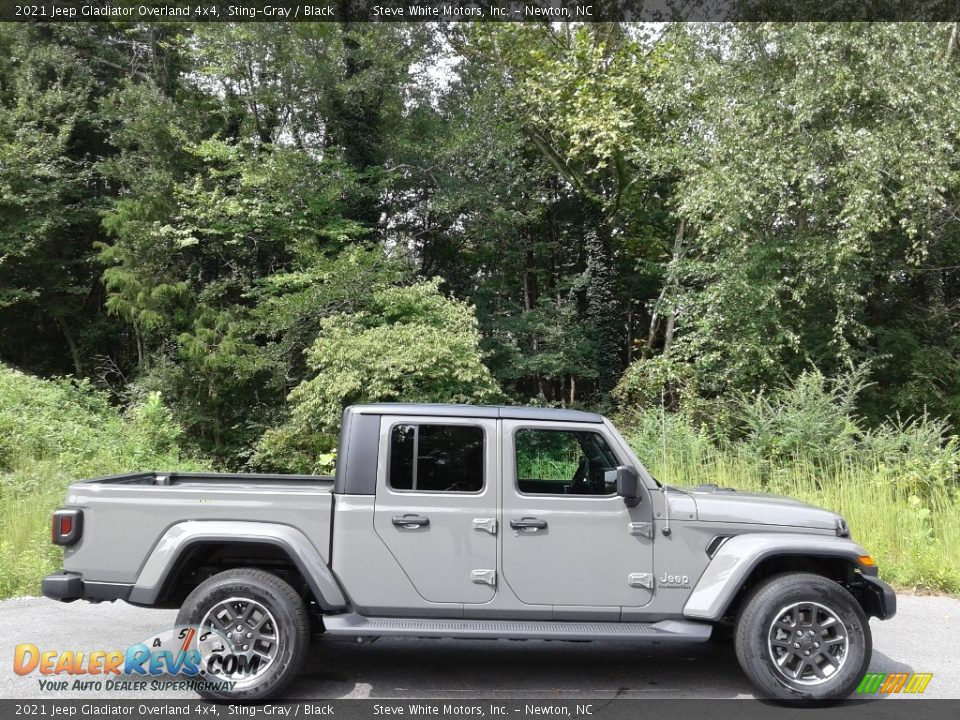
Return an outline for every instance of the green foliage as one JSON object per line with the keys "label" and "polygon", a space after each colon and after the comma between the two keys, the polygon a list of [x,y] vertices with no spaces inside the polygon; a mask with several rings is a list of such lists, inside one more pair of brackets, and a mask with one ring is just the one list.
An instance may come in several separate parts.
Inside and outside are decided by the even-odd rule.
{"label": "green foliage", "polygon": [[497,385],[481,360],[477,322],[469,305],[447,298],[440,292],[437,280],[401,287],[394,287],[373,291],[365,311],[331,316],[322,322],[319,336],[308,353],[308,363],[315,376],[296,387],[290,394],[291,417],[288,423],[265,434],[254,460],[258,464],[308,472],[317,467],[317,456],[333,447],[343,409],[349,404],[374,401],[420,402],[491,402],[499,397]]}
{"label": "green foliage", "polygon": [[530,430],[517,432],[515,437],[516,471],[518,479],[546,480],[568,484],[574,477],[584,453],[575,436],[570,433]]}
{"label": "green foliage", "polygon": [[[615,26],[474,25],[455,26],[444,33],[459,58],[454,81],[439,102],[439,118],[418,116],[418,122],[441,138],[438,145],[403,158],[414,165],[410,178],[419,203],[401,222],[427,274],[440,274],[454,293],[476,304],[492,371],[511,395],[559,405],[595,401],[612,387],[621,371],[628,337],[644,320],[641,313],[624,313],[625,308],[638,308],[656,289],[652,280],[661,249],[659,238],[665,220],[636,154],[653,130],[652,111],[643,98],[653,73],[643,43]],[[650,261],[637,272],[637,257]]]}
{"label": "green foliage", "polygon": [[38,463],[52,463],[77,476],[110,474],[126,467],[131,472],[144,464],[164,468],[181,464],[179,445],[182,432],[157,394],[148,395],[124,413],[111,404],[106,394],[93,388],[89,382],[65,378],[43,381],[0,365],[0,469],[7,484],[23,482],[22,468]]}
{"label": "green foliage", "polygon": [[[33,27],[0,26],[0,139],[0,356],[48,372],[73,372],[80,375],[89,370],[88,360],[111,331],[86,301],[96,290],[98,272],[92,263],[92,243],[100,237],[99,212],[105,202],[92,159],[104,143],[105,132],[94,101],[116,81],[86,59],[102,38],[103,31],[93,27],[52,27],[45,31]],[[36,342],[16,342],[26,334]]]}
{"label": "green foliage", "polygon": [[251,293],[254,304],[249,313],[249,331],[258,337],[265,337],[275,341],[266,349],[284,371],[285,376],[298,382],[309,374],[305,362],[305,352],[317,337],[323,319],[335,314],[359,312],[369,307],[371,293],[408,282],[414,274],[408,265],[390,258],[378,248],[349,246],[332,258],[320,256],[297,269],[273,274],[262,279]]}
{"label": "green foliage", "polygon": [[[960,163],[960,61],[946,24],[675,24],[655,28],[610,24],[202,24],[81,24],[0,26],[0,361],[42,375],[73,373],[80,383],[109,389],[112,402],[140,399],[115,429],[126,456],[150,464],[164,448],[191,447],[222,465],[329,471],[342,404],[365,399],[487,399],[503,393],[516,403],[605,406],[609,397],[642,431],[644,451],[658,452],[659,405],[667,406],[668,453],[684,466],[745,473],[750,483],[830,494],[830,483],[890,481],[903,496],[877,520],[900,522],[908,537],[948,538],[941,521],[956,482],[956,419],[960,414]],[[56,441],[77,475],[109,466],[110,438],[90,456],[85,415],[68,411]],[[59,461],[40,427],[15,424],[0,425],[0,464],[36,453],[42,466]],[[914,555],[894,543],[889,556],[934,580],[937,552]],[[97,417],[111,417],[106,397],[87,389],[69,396]]]}
{"label": "green foliage", "polygon": [[[830,475],[845,472],[852,467],[863,474],[886,478],[906,496],[915,495],[925,500],[940,493],[956,493],[960,487],[960,438],[950,432],[947,422],[925,416],[906,420],[893,419],[869,428],[856,410],[858,396],[866,389],[866,369],[857,369],[831,380],[815,370],[804,372],[793,381],[764,392],[735,395],[720,408],[721,412],[706,419],[684,407],[681,412],[662,412],[658,400],[638,406],[622,406],[621,423],[633,429],[634,445],[642,450],[641,457],[667,458],[684,466],[710,462],[720,452],[727,452],[751,466],[755,481],[776,485],[779,474],[802,468],[813,476],[822,471],[824,478],[809,480],[813,484],[830,482]],[[710,409],[717,412],[716,403]]]}
{"label": "green foliage", "polygon": [[562,388],[568,378],[593,379],[596,375],[592,354],[593,345],[583,326],[578,323],[574,307],[563,301],[558,303],[546,298],[540,298],[536,306],[528,310],[510,314],[497,321],[488,344],[494,355],[490,363],[499,380],[515,384],[533,376],[542,380],[537,392],[539,400],[546,400],[546,386],[557,382]]}
{"label": "green foliage", "polygon": [[562,405],[603,403],[626,367],[664,355],[678,372],[696,380],[684,398],[690,414],[706,418],[728,393],[761,391],[814,366],[829,377],[869,362],[872,383],[859,397],[859,410],[871,425],[890,415],[952,417],[960,413],[960,346],[957,339],[960,168],[957,164],[958,56],[947,57],[949,25],[766,24],[637,26],[592,24],[359,25],[94,25],[0,28],[0,358],[27,369],[88,377],[122,395],[131,382],[164,392],[190,439],[229,465],[285,413],[285,395],[308,376],[304,355],[329,312],[362,310],[342,281],[345,307],[337,311],[329,264],[351,246],[398,262],[355,269],[360,289],[371,274],[443,279],[445,291],[475,307],[487,366],[512,399]]}
{"label": "green foliage", "polygon": [[842,460],[853,452],[862,433],[861,420],[855,413],[855,402],[864,385],[865,371],[855,371],[834,380],[825,378],[818,370],[804,372],[793,381],[772,391],[736,396],[735,409],[740,432],[748,446],[760,457],[767,460],[787,460],[795,458]]}
{"label": "green foliage", "polygon": [[[958,196],[956,119],[960,94],[954,59],[944,62],[950,28],[943,25],[745,24],[672,28],[663,94],[670,121],[659,161],[681,178],[674,188],[678,215],[688,221],[683,256],[673,263],[673,304],[679,308],[677,353],[698,367],[705,391],[748,390],[794,376],[811,362],[829,375],[869,359],[880,383],[888,373],[914,383],[909,406],[896,381],[873,387],[874,421],[893,408],[917,415],[931,399],[941,408],[949,403],[933,394],[921,398],[918,388],[955,388],[948,372],[930,384],[923,360],[934,348],[953,345],[946,299],[955,293],[959,225],[951,210]],[[900,335],[895,344],[887,333],[894,330]],[[912,352],[894,346],[905,340]]]}
{"label": "green foliage", "polygon": [[697,403],[698,383],[694,369],[691,365],[673,361],[670,357],[658,356],[652,358],[637,360],[626,369],[611,395],[621,409],[647,408],[663,405],[669,408],[676,409],[683,407],[686,411],[691,403]]}
{"label": "green foliage", "polygon": [[563,483],[569,483],[573,478],[579,466],[579,455],[571,452],[565,457],[558,458],[555,453],[545,455],[526,453],[518,453],[517,462],[517,474],[519,478],[543,480],[548,480]]}
{"label": "green foliage", "polygon": [[880,472],[897,478],[897,484],[924,498],[928,498],[943,489],[956,493],[960,484],[960,437],[952,433],[946,420],[922,417],[904,421],[898,418],[870,430],[861,436],[861,446],[868,457],[874,458]]}
{"label": "green foliage", "polygon": [[[301,290],[330,271],[326,257],[364,233],[362,228],[340,216],[338,200],[350,174],[334,161],[322,161],[281,146],[265,152],[252,145],[211,139],[183,144],[176,173],[160,167],[156,186],[144,187],[140,198],[118,203],[103,221],[115,242],[101,245],[100,260],[106,264],[107,309],[132,323],[145,373],[140,385],[175,398],[174,409],[196,443],[232,465],[277,413],[293,371],[301,367],[299,353],[311,337],[303,338],[304,324],[292,316],[294,300],[289,298],[282,309],[276,299],[299,281],[300,302],[310,299]],[[126,173],[128,168],[155,164],[154,157],[142,157],[137,139],[128,131],[129,148],[112,167]],[[162,132],[181,134],[168,114],[157,112]],[[279,332],[286,359],[264,347],[264,342],[275,340]],[[321,315],[327,306],[317,305],[301,315]],[[281,319],[271,316],[275,310],[285,311]],[[165,105],[166,100],[154,96],[155,104]],[[127,101],[119,95],[113,100],[121,105]]]}
{"label": "green foliage", "polygon": [[66,485],[77,479],[152,468],[170,470],[204,469],[206,464],[184,455],[180,450],[181,432],[158,394],[150,394],[124,412],[111,404],[106,394],[92,388],[88,382],[67,379],[41,380],[0,365],[0,524],[4,529],[0,544],[0,597],[37,592],[39,579],[60,563],[59,550],[49,543],[49,513],[62,503]]}
{"label": "green foliage", "polygon": [[857,398],[866,388],[866,369],[859,369],[835,379],[826,378],[816,371],[805,372],[792,382],[767,393],[738,396],[731,409],[736,428],[734,438],[762,463],[788,465],[792,462],[826,468],[849,464],[871,468],[881,477],[889,477],[902,492],[928,498],[942,492],[956,492],[960,485],[960,438],[950,433],[947,422],[925,416],[903,420],[897,418],[869,428],[856,409]]}
{"label": "green foliage", "polygon": [[[856,416],[843,417],[837,384],[811,374],[795,384],[776,391],[768,403],[774,410],[771,434],[718,437],[712,430],[693,423],[685,414],[668,412],[662,416],[659,408],[650,408],[618,418],[618,423],[638,456],[661,482],[681,487],[712,483],[723,486],[784,495],[831,509],[845,516],[857,541],[869,549],[882,569],[884,577],[899,586],[960,593],[960,565],[955,549],[960,539],[960,447],[956,436],[944,436],[943,425],[923,418],[913,422],[885,424],[865,435],[848,431],[858,423]],[[823,427],[839,428],[845,435],[826,449],[816,446],[811,440],[823,440]],[[740,421],[752,421],[758,409],[749,407]]]}

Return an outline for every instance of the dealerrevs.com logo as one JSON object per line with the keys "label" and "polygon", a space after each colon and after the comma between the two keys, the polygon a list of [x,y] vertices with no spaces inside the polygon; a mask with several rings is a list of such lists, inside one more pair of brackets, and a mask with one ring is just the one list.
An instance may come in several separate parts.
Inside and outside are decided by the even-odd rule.
{"label": "dealerrevs.com logo", "polygon": [[40,690],[47,691],[91,691],[106,692],[194,690],[231,691],[239,684],[246,684],[265,669],[266,659],[254,649],[237,652],[220,632],[207,627],[202,628],[187,626],[164,631],[146,640],[123,649],[68,650],[42,649],[30,642],[16,645],[14,656],[14,672],[21,676],[36,674]]}

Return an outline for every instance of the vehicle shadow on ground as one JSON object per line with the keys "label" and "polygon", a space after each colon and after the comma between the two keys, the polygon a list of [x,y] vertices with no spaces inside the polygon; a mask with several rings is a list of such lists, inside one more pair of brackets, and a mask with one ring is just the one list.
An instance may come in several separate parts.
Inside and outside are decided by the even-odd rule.
{"label": "vehicle shadow on ground", "polygon": [[752,697],[752,688],[741,671],[731,643],[659,644],[615,641],[581,642],[542,641],[381,639],[374,643],[358,644],[332,638],[316,638],[303,672],[286,693],[290,699],[303,698],[544,698],[576,700],[586,698],[626,698]]}
{"label": "vehicle shadow on ground", "polygon": [[869,672],[899,673],[902,672],[913,672],[913,667],[905,663],[894,660],[888,656],[874,649],[869,667]]}
{"label": "vehicle shadow on ground", "polygon": [[[913,672],[913,667],[905,663],[894,660],[888,656],[873,649],[871,660],[868,668],[868,672],[873,673],[909,673]],[[856,694],[850,699],[862,702],[874,702],[887,699],[898,699],[904,696],[897,694],[886,695],[880,694]],[[915,697],[923,697],[919,695]]]}

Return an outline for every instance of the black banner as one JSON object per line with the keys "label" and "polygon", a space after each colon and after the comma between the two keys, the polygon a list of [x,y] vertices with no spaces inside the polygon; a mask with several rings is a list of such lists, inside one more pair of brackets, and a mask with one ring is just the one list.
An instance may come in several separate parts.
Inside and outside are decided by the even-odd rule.
{"label": "black banner", "polygon": [[788,706],[753,700],[686,700],[584,699],[575,701],[542,699],[522,700],[446,700],[442,699],[310,700],[248,704],[215,704],[204,701],[110,700],[0,700],[0,720],[31,718],[35,720],[65,720],[69,718],[188,718],[291,718],[314,720],[337,718],[341,720],[379,720],[383,718],[441,718],[445,720],[496,720],[501,717],[516,720],[548,720],[552,718],[590,720],[690,720],[752,720],[756,718],[794,720],[861,718],[865,720],[900,720],[908,715],[912,720],[938,720],[960,716],[960,700],[891,700],[851,701],[813,708]]}
{"label": "black banner", "polygon": [[0,0],[0,21],[25,22],[330,22],[357,21],[394,22],[556,22],[777,21],[960,21],[960,0],[524,0],[273,0],[49,0]]}

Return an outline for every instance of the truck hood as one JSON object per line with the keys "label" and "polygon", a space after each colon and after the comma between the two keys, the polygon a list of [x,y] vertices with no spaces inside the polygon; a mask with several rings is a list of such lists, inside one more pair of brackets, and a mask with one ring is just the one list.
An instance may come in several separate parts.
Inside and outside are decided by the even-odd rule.
{"label": "truck hood", "polygon": [[711,485],[680,489],[694,500],[699,520],[708,522],[741,523],[836,531],[839,522],[844,519],[836,513],[787,497],[769,494],[742,491]]}

